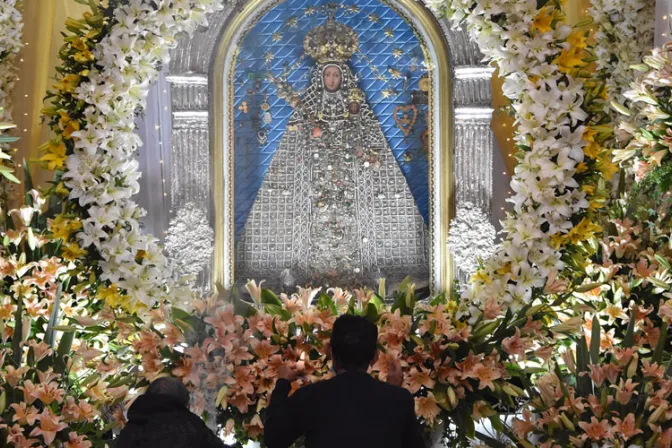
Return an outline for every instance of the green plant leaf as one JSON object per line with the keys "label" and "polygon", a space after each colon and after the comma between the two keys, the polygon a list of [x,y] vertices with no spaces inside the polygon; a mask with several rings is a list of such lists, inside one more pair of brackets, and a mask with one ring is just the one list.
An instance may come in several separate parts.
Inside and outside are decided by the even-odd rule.
{"label": "green plant leaf", "polygon": [[441,293],[433,299],[431,300],[430,305],[434,306],[441,305],[445,305],[447,302],[447,298],[445,293]]}
{"label": "green plant leaf", "polygon": [[672,266],[670,265],[668,260],[660,255],[659,254],[655,254],[654,256],[657,261],[666,269],[668,270],[672,270]]}
{"label": "green plant leaf", "polygon": [[57,289],[52,307],[52,311],[48,321],[47,328],[45,332],[45,343],[53,348],[54,344],[54,328],[58,322],[58,316],[60,308],[60,300],[62,293],[63,287],[62,283],[59,283]]}
{"label": "green plant leaf", "polygon": [[633,347],[634,341],[635,317],[633,312],[633,314],[630,318],[630,319],[623,342],[624,346],[627,348]]}
{"label": "green plant leaf", "polygon": [[7,179],[12,182],[18,184],[20,183],[20,181],[15,175],[10,172],[2,172],[1,174]]}
{"label": "green plant leaf", "polygon": [[266,305],[267,304],[282,306],[282,302],[275,293],[270,290],[266,289],[262,289],[261,294],[261,303]]}
{"label": "green plant leaf", "polygon": [[[75,332],[80,330],[76,327],[65,325],[57,325],[52,327],[52,330],[66,333],[69,332]],[[102,330],[104,328],[100,327],[98,327]]]}
{"label": "green plant leaf", "polygon": [[292,318],[291,313],[282,307],[282,306],[274,304],[268,304],[264,306],[265,312],[271,315],[280,317],[283,321],[287,321]]}
{"label": "green plant leaf", "polygon": [[63,333],[62,337],[57,350],[57,354],[54,367],[54,371],[61,374],[65,371],[66,365],[66,357],[69,356],[76,331],[69,331]]}
{"label": "green plant leaf", "polygon": [[591,359],[593,364],[600,364],[599,354],[600,356],[601,334],[601,328],[597,314],[593,318],[591,335],[590,354]]}
{"label": "green plant leaf", "polygon": [[379,316],[377,307],[372,303],[368,302],[370,303],[367,304],[365,317],[370,321],[377,324]]}
{"label": "green plant leaf", "polygon": [[667,343],[668,324],[664,322],[660,330],[660,334],[654,353],[652,357],[652,362],[660,364],[662,360],[662,357],[666,343]]}

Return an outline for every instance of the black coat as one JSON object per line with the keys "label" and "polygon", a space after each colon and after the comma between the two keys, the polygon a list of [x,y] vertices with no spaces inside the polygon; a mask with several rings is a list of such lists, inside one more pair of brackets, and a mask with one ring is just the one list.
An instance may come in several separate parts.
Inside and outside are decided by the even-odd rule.
{"label": "black coat", "polygon": [[202,419],[191,412],[184,406],[170,396],[154,394],[155,395],[143,395],[137,398],[130,408],[128,414],[128,422],[114,443],[114,448],[193,448],[199,447],[208,448],[225,448],[225,446],[205,424]]}
{"label": "black coat", "polygon": [[364,372],[345,372],[332,379],[307,386],[296,391],[292,396],[288,397],[291,386],[286,380],[279,380],[272,395],[265,425],[264,440],[267,448],[288,448],[299,436],[305,436],[305,448],[424,448],[424,442],[421,429],[415,415],[413,397],[408,391],[376,380]]}

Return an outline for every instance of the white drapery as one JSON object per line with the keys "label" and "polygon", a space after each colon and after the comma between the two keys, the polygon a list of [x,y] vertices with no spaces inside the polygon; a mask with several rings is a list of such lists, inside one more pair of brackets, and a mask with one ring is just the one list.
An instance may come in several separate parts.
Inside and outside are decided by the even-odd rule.
{"label": "white drapery", "polygon": [[670,26],[672,22],[672,17],[669,16],[672,14],[672,0],[657,0],[656,5],[656,23],[655,46],[657,47],[671,40],[672,30]]}

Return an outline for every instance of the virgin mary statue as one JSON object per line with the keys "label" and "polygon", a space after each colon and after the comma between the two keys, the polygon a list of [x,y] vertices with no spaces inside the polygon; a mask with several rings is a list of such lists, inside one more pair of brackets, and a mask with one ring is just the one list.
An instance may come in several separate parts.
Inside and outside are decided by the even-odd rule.
{"label": "virgin mary statue", "polygon": [[304,50],[316,61],[309,85],[302,95],[285,95],[294,110],[249,215],[236,249],[236,279],[243,282],[247,279],[265,280],[269,288],[292,288],[296,285],[352,287],[374,286],[381,277],[392,287],[409,275],[418,288],[428,284],[427,230],[404,176],[382,131],[381,126],[358,86],[358,79],[347,63],[358,48],[359,40],[355,31],[330,17],[325,24],[310,31],[304,39]]}

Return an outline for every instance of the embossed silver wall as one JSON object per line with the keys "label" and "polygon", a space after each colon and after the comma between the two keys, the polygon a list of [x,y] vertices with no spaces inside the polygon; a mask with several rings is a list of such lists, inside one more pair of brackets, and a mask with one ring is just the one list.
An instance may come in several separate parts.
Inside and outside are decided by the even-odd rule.
{"label": "embossed silver wall", "polygon": [[[141,150],[141,164],[143,168],[142,191],[139,201],[149,212],[144,222],[158,237],[170,232],[169,221],[187,208],[191,217],[196,209],[202,211],[212,224],[213,214],[210,138],[212,128],[215,124],[209,117],[212,80],[211,66],[221,33],[231,17],[245,4],[245,0],[229,2],[225,9],[211,16],[209,28],[195,33],[192,37],[180,36],[169,66],[164,69],[164,80],[152,89],[150,104],[157,103],[159,108],[149,108],[147,116],[139,124],[145,144]],[[490,126],[492,114],[491,101],[492,97],[490,81],[493,70],[482,63],[483,56],[464,29],[454,29],[443,19],[441,26],[450,48],[451,73],[443,74],[453,79],[454,141],[455,204],[470,202],[476,204],[491,217],[494,139]],[[209,287],[209,261],[199,276],[198,286]],[[178,256],[184,248],[171,247],[169,243],[166,248],[169,255]],[[181,245],[190,244],[182,239],[177,239]]]}

